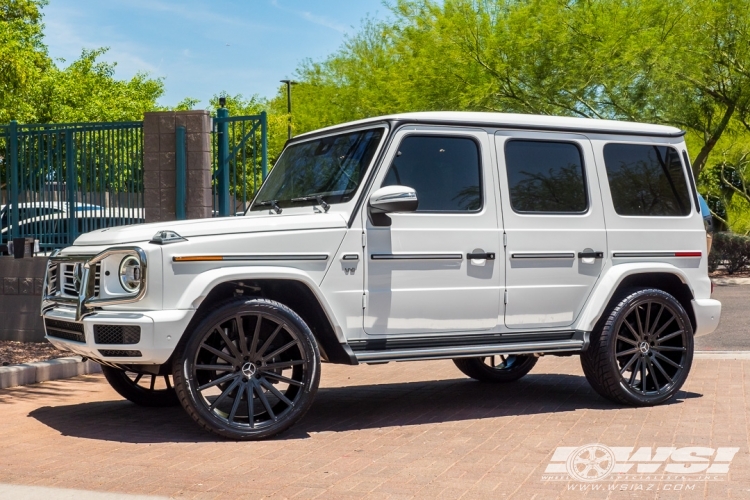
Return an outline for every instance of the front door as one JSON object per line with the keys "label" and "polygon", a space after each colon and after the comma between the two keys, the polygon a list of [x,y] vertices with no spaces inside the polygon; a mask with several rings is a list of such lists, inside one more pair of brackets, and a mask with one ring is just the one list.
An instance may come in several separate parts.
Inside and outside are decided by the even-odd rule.
{"label": "front door", "polygon": [[598,179],[591,144],[586,137],[574,134],[504,131],[496,133],[496,142],[506,244],[505,259],[507,293],[505,311],[505,326],[515,329],[562,328],[572,325],[584,305],[602,270],[607,253],[606,234]]}
{"label": "front door", "polygon": [[372,186],[371,192],[388,185],[402,185],[416,189],[419,205],[415,213],[390,213],[391,226],[374,226],[368,217],[365,203],[362,223],[366,233],[366,300],[363,326],[368,335],[393,335],[487,330],[497,326],[502,315],[500,298],[503,281],[502,242],[496,207],[495,181],[487,134],[483,131],[433,127],[410,127],[397,133]]}

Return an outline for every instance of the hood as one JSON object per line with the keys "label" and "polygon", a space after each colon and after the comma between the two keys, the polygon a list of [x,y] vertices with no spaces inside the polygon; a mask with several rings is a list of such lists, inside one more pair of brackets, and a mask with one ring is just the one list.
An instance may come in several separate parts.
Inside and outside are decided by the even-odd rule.
{"label": "hood", "polygon": [[158,231],[169,230],[174,231],[184,238],[243,233],[275,231],[308,230],[338,228],[346,227],[346,221],[341,214],[333,213],[329,214],[300,214],[259,216],[245,216],[160,222],[107,228],[93,231],[80,236],[74,241],[74,246],[118,245],[122,244],[149,241]]}

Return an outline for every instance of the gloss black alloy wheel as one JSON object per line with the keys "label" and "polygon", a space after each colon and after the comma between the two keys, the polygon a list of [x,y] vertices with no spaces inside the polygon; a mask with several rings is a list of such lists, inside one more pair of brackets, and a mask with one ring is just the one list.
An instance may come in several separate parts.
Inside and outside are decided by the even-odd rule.
{"label": "gloss black alloy wheel", "polygon": [[584,373],[594,389],[605,397],[616,402],[641,406],[658,404],[674,397],[686,380],[692,363],[694,345],[693,340],[693,329],[685,309],[672,295],[657,289],[642,289],[628,294],[612,309],[600,331],[593,331],[590,348],[581,356]]}
{"label": "gloss black alloy wheel", "polygon": [[152,407],[161,407],[174,406],[179,404],[171,379],[171,374],[167,373],[156,374],[132,371],[127,369],[120,369],[102,365],[101,368],[104,376],[113,389],[126,399],[141,406]]}
{"label": "gloss black alloy wheel", "polygon": [[537,357],[530,355],[495,355],[491,356],[472,358],[458,358],[453,360],[455,365],[465,374],[470,377],[483,382],[510,382],[515,381],[526,375],[534,366],[537,361]]}
{"label": "gloss black alloy wheel", "polygon": [[186,332],[186,337],[177,350],[173,369],[178,397],[189,414],[205,429],[227,438],[242,440],[263,439],[284,431],[302,417],[310,407],[318,387],[320,372],[320,357],[316,341],[309,328],[299,316],[283,304],[265,299],[234,299],[208,315],[192,332]]}

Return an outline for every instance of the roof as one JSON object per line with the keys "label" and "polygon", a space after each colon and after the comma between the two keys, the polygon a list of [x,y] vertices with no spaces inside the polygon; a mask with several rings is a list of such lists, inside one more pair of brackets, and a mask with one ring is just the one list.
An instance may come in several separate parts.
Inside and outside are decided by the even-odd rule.
{"label": "roof", "polygon": [[435,112],[420,112],[385,115],[341,124],[298,135],[295,139],[343,128],[387,121],[405,121],[415,123],[463,124],[477,126],[484,126],[577,132],[612,133],[627,135],[681,137],[685,131],[669,126],[623,121],[543,115],[477,112],[437,111]]}

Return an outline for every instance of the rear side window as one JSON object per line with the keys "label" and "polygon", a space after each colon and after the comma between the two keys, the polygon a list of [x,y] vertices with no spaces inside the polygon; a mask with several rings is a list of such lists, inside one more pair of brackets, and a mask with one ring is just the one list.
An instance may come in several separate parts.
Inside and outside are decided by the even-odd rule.
{"label": "rear side window", "polygon": [[505,153],[506,167],[509,184],[511,206],[514,211],[522,213],[581,213],[586,211],[588,207],[582,156],[579,147],[572,143],[547,141],[511,140],[505,144]]}
{"label": "rear side window", "polygon": [[421,136],[408,136],[401,142],[396,156],[381,186],[398,185],[408,186],[416,190],[418,199],[418,212],[476,212],[482,207],[482,197],[479,154],[478,144],[472,139],[461,137]]}
{"label": "rear side window", "polygon": [[604,148],[604,158],[615,211],[620,215],[631,216],[684,216],[689,214],[691,208],[689,192],[685,176],[678,152],[671,147],[661,146],[626,144],[607,144]]}

